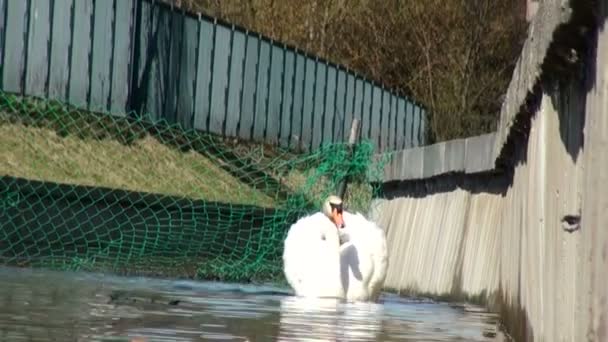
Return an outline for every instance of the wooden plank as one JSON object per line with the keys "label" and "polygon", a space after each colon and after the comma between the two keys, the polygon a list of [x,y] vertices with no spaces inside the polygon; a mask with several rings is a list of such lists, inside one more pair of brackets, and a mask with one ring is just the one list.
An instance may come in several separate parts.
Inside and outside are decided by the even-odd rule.
{"label": "wooden plank", "polygon": [[323,135],[324,117],[326,88],[327,66],[317,60],[316,63],[317,66],[315,76],[316,80],[316,84],[313,103],[314,107],[313,112],[312,140],[311,149],[313,150],[318,148],[323,142]]}
{"label": "wooden plank", "polygon": [[337,70],[332,66],[327,65],[327,70],[326,84],[323,118],[323,122],[322,143],[328,143],[333,142],[334,130],[334,125],[342,122],[342,118],[336,118],[335,108],[336,92],[336,82]]}
{"label": "wooden plank", "polygon": [[227,100],[226,129],[225,134],[229,136],[237,136],[237,131],[241,115],[240,110],[241,95],[242,91],[241,89],[243,81],[243,65],[245,54],[245,34],[238,31],[234,31],[232,41],[232,53],[231,51],[229,86]]}
{"label": "wooden plank", "polygon": [[133,59],[133,68],[137,69],[134,74],[135,75],[131,85],[131,92],[130,110],[134,110],[139,114],[144,116],[150,118],[151,114],[147,113],[147,95],[149,87],[149,82],[154,55],[153,51],[154,27],[155,22],[154,17],[154,12],[150,3],[146,1],[141,1],[137,3],[139,15],[139,31],[134,38],[133,45],[135,49],[135,53]]}
{"label": "wooden plank", "polygon": [[116,0],[116,11],[114,23],[114,48],[112,62],[112,78],[111,87],[110,110],[114,115],[125,114],[128,110],[128,102],[130,82],[132,50],[134,45],[132,39],[132,32],[135,28],[134,16],[135,0]]}
{"label": "wooden plank", "polygon": [[427,126],[426,128],[427,121],[426,112],[423,108],[417,107],[420,108],[420,135],[419,142],[420,140],[420,145],[426,145],[427,143],[427,136],[426,132]]}
{"label": "wooden plank", "polygon": [[381,91],[382,100],[381,101],[381,108],[379,118],[379,122],[380,126],[378,136],[378,144],[380,151],[385,151],[387,150],[389,135],[390,135],[389,130],[390,125],[389,125],[391,118],[390,119],[391,97],[389,91],[385,89],[384,91]]}
{"label": "wooden plank", "polygon": [[86,107],[88,103],[89,83],[90,56],[92,43],[91,36],[91,22],[93,10],[93,0],[79,0],[74,2],[73,26],[71,27],[72,37],[70,68],[70,74],[68,90],[68,96],[69,102],[77,106]]}
{"label": "wooden plank", "polygon": [[167,63],[162,70],[165,81],[164,86],[166,90],[165,93],[163,107],[163,118],[169,122],[177,124],[186,129],[191,127],[189,115],[181,115],[177,112],[178,106],[178,98],[181,91],[180,86],[180,64],[182,57],[185,42],[184,37],[184,23],[185,17],[179,10],[175,9],[169,12],[169,39],[166,43],[169,47],[168,52],[168,56],[162,60]]}
{"label": "wooden plank", "polygon": [[346,84],[347,76],[346,72],[342,69],[338,69],[336,75],[337,75],[336,84],[335,114],[336,118],[334,128],[333,137],[333,141],[343,141],[346,139],[345,134],[346,121],[349,120],[345,110],[346,106],[345,99],[346,101]]}
{"label": "wooden plank", "polygon": [[230,50],[231,30],[217,24],[214,42],[214,51],[212,77],[211,101],[210,120],[209,131],[218,134],[223,134],[223,128],[226,112],[226,102],[228,79]]}
{"label": "wooden plank", "polygon": [[53,15],[52,24],[52,31],[50,55],[50,62],[48,86],[48,95],[50,99],[55,99],[63,101],[67,100],[67,89],[69,78],[69,54],[72,34],[70,25],[72,18],[73,0],[53,0],[54,6],[52,10]]}
{"label": "wooden plank", "polygon": [[396,145],[395,150],[405,149],[405,107],[406,101],[402,98],[398,98],[397,103],[396,129]]}
{"label": "wooden plank", "polygon": [[365,96],[364,89],[365,82],[360,78],[356,76],[354,83],[354,93],[355,95],[353,101],[354,118],[361,120],[360,121],[360,126],[359,139],[364,139],[363,122],[363,116],[362,114],[364,106],[364,100]]}
{"label": "wooden plank", "polygon": [[172,124],[177,124],[184,128],[190,128],[190,119],[179,116],[178,118],[177,107],[179,92],[180,63],[182,51],[182,46],[184,45],[183,32],[185,18],[181,13],[175,10],[165,10],[168,17],[167,22],[167,34],[163,37],[161,49],[167,52],[161,61],[162,71],[161,77],[162,81],[161,86],[164,91],[164,95],[162,98],[162,115],[165,120]]}
{"label": "wooden plank", "polygon": [[51,35],[51,9],[49,1],[32,1],[30,7],[29,34],[27,57],[25,94],[36,96],[46,96],[46,82],[48,77],[49,67],[49,46]]}
{"label": "wooden plank", "polygon": [[4,47],[3,90],[10,92],[19,93],[23,93],[23,73],[25,72],[26,52],[27,41],[25,40],[28,29],[27,24],[28,18],[27,1],[21,0],[8,0],[7,4],[5,42]]}
{"label": "wooden plank", "polygon": [[5,57],[4,51],[5,53],[6,29],[6,20],[7,18],[6,13],[8,0],[0,0],[0,89],[3,89],[3,77],[5,66],[4,61],[5,63]]}
{"label": "wooden plank", "polygon": [[425,110],[419,107],[420,117],[419,139],[419,141],[421,145],[425,145],[427,143],[426,136],[426,119],[427,119]]}
{"label": "wooden plank", "polygon": [[206,131],[208,127],[209,112],[210,106],[210,101],[209,94],[212,70],[212,56],[214,44],[213,38],[214,32],[214,24],[204,20],[198,20],[198,30],[199,34],[198,39],[198,49],[196,73],[196,86],[195,107],[194,126],[196,130]]}
{"label": "wooden plank", "polygon": [[183,22],[182,42],[179,65],[179,71],[177,93],[177,119],[185,129],[189,129],[193,128],[194,110],[194,101],[195,95],[194,91],[196,79],[197,46],[199,41],[198,36],[198,20],[190,17],[185,17]]}
{"label": "wooden plank", "polygon": [[290,140],[290,146],[297,148],[299,148],[301,144],[302,132],[303,112],[305,81],[305,68],[306,60],[303,54],[297,54],[295,57],[295,67],[293,97],[293,106],[291,127]]}
{"label": "wooden plank", "polygon": [[370,139],[371,123],[370,118],[370,114],[372,107],[372,92],[373,88],[371,84],[366,81],[362,81],[363,89],[363,99],[361,113],[361,139]]}
{"label": "wooden plank", "polygon": [[146,114],[149,119],[155,121],[167,121],[173,124],[172,117],[173,113],[166,113],[167,103],[171,98],[169,92],[168,81],[170,66],[171,50],[172,46],[171,37],[171,21],[172,13],[169,9],[158,6],[151,6],[151,28],[149,37],[147,62],[149,65],[146,71],[144,87],[145,87],[145,102]]}
{"label": "wooden plank", "polygon": [[272,144],[278,143],[280,126],[282,117],[281,113],[282,103],[282,81],[284,70],[284,50],[279,46],[273,45],[271,49],[272,56],[271,57],[272,62],[270,66],[270,77],[268,99],[267,97],[268,104],[265,141]]}
{"label": "wooden plank", "polygon": [[295,65],[295,53],[292,51],[286,51],[285,53],[284,66],[285,64],[283,79],[281,119],[281,123],[279,141],[281,147],[288,147],[291,141],[292,127],[294,120],[294,99]]}
{"label": "wooden plank", "polygon": [[258,62],[257,83],[257,91],[255,101],[255,113],[253,137],[255,140],[260,141],[265,138],[265,130],[268,113],[267,108],[267,104],[269,88],[269,77],[271,60],[271,45],[266,41],[260,41],[260,49]]}
{"label": "wooden plank", "polygon": [[381,124],[383,112],[383,96],[384,90],[378,87],[373,86],[372,111],[371,109],[370,117],[371,123],[370,138],[376,145],[376,149],[382,150],[381,136],[382,134]]}
{"label": "wooden plank", "polygon": [[314,101],[314,96],[316,84],[316,66],[317,64],[313,59],[307,58],[305,62],[304,96],[303,100],[302,119],[302,123],[301,146],[308,150],[309,150],[312,144],[312,140]]}
{"label": "wooden plank", "polygon": [[89,108],[90,110],[103,112],[107,111],[111,85],[111,74],[113,30],[113,19],[114,14],[113,1],[94,1],[94,7],[93,44],[91,62],[92,60],[91,71],[90,95]]}
{"label": "wooden plank", "polygon": [[388,151],[392,151],[396,149],[396,131],[397,109],[397,101],[398,97],[390,93],[390,108],[389,123],[388,146]]}
{"label": "wooden plank", "polygon": [[414,114],[413,119],[414,117],[413,124],[413,131],[412,135],[413,141],[416,147],[420,147],[421,146],[420,137],[420,124],[421,126],[420,119],[420,108],[416,105],[414,105]]}
{"label": "wooden plank", "polygon": [[355,78],[354,74],[350,73],[345,73],[345,96],[344,101],[345,103],[344,108],[345,120],[343,128],[343,134],[342,139],[347,139],[346,134],[349,134],[349,129],[355,117]]}
{"label": "wooden plank", "polygon": [[246,40],[246,53],[245,64],[243,72],[243,87],[239,131],[239,137],[245,139],[249,139],[252,137],[253,133],[255,109],[255,101],[257,89],[257,72],[259,47],[260,41],[256,38],[247,33]]}
{"label": "wooden plank", "polygon": [[414,147],[413,137],[412,137],[414,117],[414,113],[413,108],[414,110],[412,103],[408,101],[406,101],[406,108],[405,115],[406,113],[405,125],[404,130],[405,128],[405,140],[406,144],[405,148],[409,148]]}
{"label": "wooden plank", "polygon": [[[145,1],[141,1],[136,4],[137,10],[137,15],[139,15],[139,29],[133,36],[133,47],[134,51],[133,58],[133,77],[129,95],[130,101],[128,105],[130,110],[134,111],[141,115],[148,116],[145,112],[146,96],[148,85],[148,79],[150,75],[151,61],[150,56],[152,55],[150,42],[153,38],[153,16],[152,8],[149,2]],[[137,21],[134,21],[133,25],[137,25]]]}

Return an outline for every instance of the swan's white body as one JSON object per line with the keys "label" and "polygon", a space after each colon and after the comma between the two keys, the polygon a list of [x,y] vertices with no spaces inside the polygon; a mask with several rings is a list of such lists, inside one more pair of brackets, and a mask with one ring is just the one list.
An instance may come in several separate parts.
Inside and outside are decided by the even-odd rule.
{"label": "swan's white body", "polygon": [[332,297],[343,298],[350,302],[363,301],[377,301],[385,280],[388,263],[385,234],[383,230],[358,213],[354,214],[343,211],[345,228],[338,229],[326,215],[320,212],[300,219],[290,229],[284,244],[283,260],[285,276],[298,297]]}
{"label": "swan's white body", "polygon": [[342,243],[341,260],[342,271],[341,269],[342,282],[346,292],[346,300],[351,301],[377,301],[385,281],[388,261],[385,233],[382,229],[359,213],[351,213],[343,211],[345,227],[339,230],[340,238]]}
{"label": "swan's white body", "polygon": [[341,250],[339,236],[337,229],[323,213],[317,213],[312,215],[302,218],[292,225],[284,242],[283,260],[284,264],[284,271],[287,281],[294,290],[297,296],[306,297],[326,297],[343,298],[345,294],[340,275],[341,265]]}

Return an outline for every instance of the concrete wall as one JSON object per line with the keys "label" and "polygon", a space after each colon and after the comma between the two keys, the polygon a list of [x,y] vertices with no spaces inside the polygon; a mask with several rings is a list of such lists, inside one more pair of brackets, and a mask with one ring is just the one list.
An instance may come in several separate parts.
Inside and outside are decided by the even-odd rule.
{"label": "concrete wall", "polygon": [[[371,216],[387,230],[390,260],[386,287],[408,294],[419,294],[456,299],[476,299],[501,312],[507,331],[518,341],[591,341],[607,339],[608,283],[608,167],[608,35],[605,24],[608,4],[605,0],[593,8],[592,2],[580,1],[573,8],[565,1],[545,1],[541,3],[508,92],[497,134],[477,138],[494,140],[494,150],[475,157],[461,140],[395,154],[385,173],[384,196],[374,204]],[[580,28],[592,23],[596,19],[599,27],[586,31]],[[398,170],[398,166],[411,167],[413,171]],[[580,219],[579,224],[568,222],[571,217]],[[431,162],[426,155],[435,155]]]}

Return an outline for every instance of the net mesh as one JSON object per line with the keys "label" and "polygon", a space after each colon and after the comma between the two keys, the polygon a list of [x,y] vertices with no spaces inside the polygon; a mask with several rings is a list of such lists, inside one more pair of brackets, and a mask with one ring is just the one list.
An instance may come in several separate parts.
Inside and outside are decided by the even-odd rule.
{"label": "net mesh", "polygon": [[305,153],[215,136],[161,122],[152,122],[133,113],[119,116],[89,112],[62,103],[0,93],[0,264],[4,265],[164,276],[237,281],[279,281],[283,280],[281,256],[283,240],[290,225],[302,215],[318,210],[322,201],[347,175],[350,181],[345,200],[352,210],[366,211],[376,189],[368,180],[382,173],[382,161],[373,161],[373,145],[366,141],[359,143],[352,152],[345,143],[327,144],[314,151]]}

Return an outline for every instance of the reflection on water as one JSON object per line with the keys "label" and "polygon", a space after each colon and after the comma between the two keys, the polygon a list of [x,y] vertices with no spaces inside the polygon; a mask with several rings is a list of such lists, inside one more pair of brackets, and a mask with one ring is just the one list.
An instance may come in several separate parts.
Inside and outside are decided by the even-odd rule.
{"label": "reflection on water", "polygon": [[279,340],[290,341],[310,341],[312,337],[320,341],[374,341],[379,340],[382,326],[381,322],[383,305],[374,303],[342,304],[335,300],[327,299],[308,299],[293,297],[286,297],[281,300],[281,312]]}
{"label": "reflection on water", "polygon": [[329,299],[312,300],[293,297],[289,290],[257,286],[188,281],[175,281],[144,278],[127,278],[84,273],[66,273],[25,269],[0,268],[0,341],[128,341],[139,336],[148,341],[398,341],[493,341],[492,335],[496,334],[496,317],[477,308],[411,300],[388,294],[383,295],[379,303],[348,304]]}

